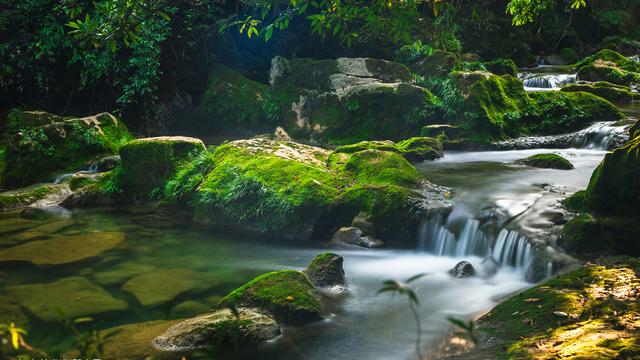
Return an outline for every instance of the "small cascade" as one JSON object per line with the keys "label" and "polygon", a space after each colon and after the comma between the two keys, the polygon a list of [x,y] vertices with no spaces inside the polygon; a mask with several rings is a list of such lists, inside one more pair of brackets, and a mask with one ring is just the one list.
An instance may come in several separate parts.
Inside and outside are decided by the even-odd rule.
{"label": "small cascade", "polygon": [[622,126],[615,126],[610,122],[598,122],[579,132],[573,144],[576,148],[597,149],[607,150],[618,146],[626,140],[628,136],[627,129]]}
{"label": "small cascade", "polygon": [[490,256],[502,267],[510,267],[520,271],[525,279],[533,279],[534,250],[527,238],[515,231],[503,229],[495,236],[488,235],[482,230],[480,221],[476,219],[468,219],[458,235],[447,228],[445,219],[441,217],[435,217],[422,223],[419,233],[419,250],[431,253],[438,256],[464,257],[471,256],[485,257]]}
{"label": "small cascade", "polygon": [[55,180],[54,179],[54,184],[59,184],[63,181],[77,174],[94,174],[98,172],[99,166],[99,161],[96,161],[91,164],[88,169],[75,172],[71,173],[68,173],[57,176]]}
{"label": "small cascade", "polygon": [[562,86],[576,82],[577,74],[551,74],[529,73],[518,73],[518,79],[522,80],[526,91],[536,91],[555,90],[559,90]]}

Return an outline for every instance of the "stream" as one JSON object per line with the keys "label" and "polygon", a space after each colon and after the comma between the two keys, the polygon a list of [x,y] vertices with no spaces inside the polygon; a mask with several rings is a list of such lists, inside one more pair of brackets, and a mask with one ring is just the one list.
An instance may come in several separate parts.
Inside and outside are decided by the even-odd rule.
{"label": "stream", "polygon": [[[97,255],[61,265],[36,266],[23,262],[0,262],[0,294],[13,294],[34,284],[44,284],[68,278],[84,278],[106,290],[107,296],[127,305],[122,309],[91,315],[98,329],[152,320],[189,317],[205,311],[231,290],[264,272],[280,269],[303,269],[317,254],[330,250],[343,256],[349,289],[348,294],[332,303],[333,315],[327,320],[301,328],[284,328],[282,337],[257,349],[230,354],[227,359],[262,359],[414,359],[415,326],[406,298],[376,293],[385,279],[406,279],[418,273],[427,273],[416,285],[421,302],[419,309],[422,322],[424,353],[431,354],[453,330],[446,317],[468,319],[490,309],[502,298],[525,288],[560,269],[568,260],[555,246],[549,218],[559,210],[558,201],[587,185],[591,174],[607,151],[604,145],[588,140],[581,148],[490,151],[486,152],[447,152],[443,159],[417,165],[418,169],[429,181],[453,188],[455,207],[450,215],[424,221],[416,250],[356,250],[330,247],[320,244],[284,244],[267,238],[238,236],[153,212],[141,206],[68,211],[60,208],[49,209],[44,218],[26,219],[15,213],[0,214],[0,251],[28,241],[90,236],[105,232],[125,234],[124,242]],[[180,293],[165,297],[151,305],[143,305],[128,289],[129,281],[161,271],[177,270],[210,275],[215,281],[193,284]],[[31,304],[29,314],[32,324],[29,337],[32,344],[48,349],[66,349],[72,341],[60,318],[42,317],[34,310],[64,301],[48,299],[63,295],[66,289],[58,289],[43,295],[46,300],[20,299]],[[452,280],[447,271],[461,260],[470,261],[477,269],[489,254],[501,265],[495,276]],[[510,164],[515,160],[539,153],[560,153],[576,166],[569,171],[532,168]],[[168,275],[160,284],[146,284],[155,291],[177,287]],[[631,116],[637,116],[639,107],[635,104],[623,110]],[[51,257],[66,249],[51,249]],[[535,262],[542,263],[542,270],[535,270]]]}

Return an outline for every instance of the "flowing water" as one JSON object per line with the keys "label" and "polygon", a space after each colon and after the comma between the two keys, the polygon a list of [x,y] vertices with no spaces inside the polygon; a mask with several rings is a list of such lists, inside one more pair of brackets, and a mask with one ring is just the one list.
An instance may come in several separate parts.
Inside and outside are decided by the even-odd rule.
{"label": "flowing water", "polygon": [[562,86],[576,82],[577,78],[576,73],[558,73],[558,67],[550,66],[540,66],[535,68],[525,69],[516,75],[523,83],[526,91],[552,91],[559,90]]}
{"label": "flowing water", "polygon": [[[205,227],[168,215],[157,214],[141,207],[82,210],[52,209],[45,218],[16,214],[0,214],[0,304],[0,316],[11,301],[20,302],[31,323],[29,338],[33,344],[49,349],[64,349],[71,345],[72,338],[62,324],[63,315],[51,315],[51,308],[71,300],[76,288],[50,287],[45,294],[40,285],[64,279],[85,279],[99,288],[91,290],[125,305],[116,310],[91,315],[98,329],[153,320],[189,317],[205,311],[231,290],[262,273],[279,269],[302,269],[319,253],[330,250],[343,256],[349,289],[348,294],[332,303],[332,316],[327,320],[305,327],[284,329],[284,336],[259,348],[228,355],[228,359],[407,359],[414,358],[415,327],[406,299],[377,293],[383,280],[404,279],[419,273],[427,274],[415,283],[421,302],[419,313],[422,319],[424,352],[431,355],[452,330],[446,318],[450,316],[467,319],[491,308],[503,297],[530,286],[531,282],[558,269],[554,259],[541,261],[546,269],[542,275],[531,268],[540,256],[537,244],[545,238],[547,227],[539,226],[547,213],[556,209],[559,200],[586,186],[593,170],[607,151],[588,139],[581,149],[545,149],[478,152],[449,152],[439,160],[418,165],[418,169],[432,182],[453,188],[455,207],[451,214],[426,220],[420,229],[419,248],[415,250],[348,250],[317,244],[285,244],[266,238],[241,236]],[[82,242],[105,233],[124,233],[124,240],[101,252],[82,254],[65,263],[68,251],[60,240],[77,242],[73,246],[82,247]],[[557,152],[570,160],[577,168],[569,171],[538,169],[514,165],[512,161],[542,152]],[[492,257],[500,265],[496,275],[453,280],[447,273],[458,261],[468,260],[479,270],[486,255]],[[7,257],[6,249],[37,241],[49,241],[46,251],[26,254],[42,264],[38,266],[26,262],[1,260]],[[134,295],[137,282],[138,295],[161,292],[158,301],[145,305]],[[208,280],[184,285],[184,272],[208,275]],[[167,274],[158,279],[144,277],[158,273]],[[626,109],[631,115],[637,107]],[[181,292],[170,291],[182,287]]]}

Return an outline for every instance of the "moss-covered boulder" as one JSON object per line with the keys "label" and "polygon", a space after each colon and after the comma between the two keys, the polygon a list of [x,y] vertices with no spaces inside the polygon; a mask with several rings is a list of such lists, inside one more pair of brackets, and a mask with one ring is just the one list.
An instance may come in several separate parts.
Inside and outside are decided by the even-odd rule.
{"label": "moss-covered boulder", "polygon": [[173,176],[177,167],[192,156],[204,150],[205,146],[201,140],[193,138],[178,136],[165,136],[132,140],[121,147],[120,151],[121,161],[121,166],[117,172],[117,182],[121,190],[127,194],[135,197],[146,198],[152,195],[151,192],[157,189],[161,189],[169,178]]}
{"label": "moss-covered boulder", "polygon": [[615,105],[608,101],[598,96],[585,92],[543,91],[545,92],[533,92],[528,95],[534,102],[532,112],[536,115],[525,119],[525,125],[529,133],[534,134],[558,134],[580,130],[597,121],[617,121],[626,118]]}
{"label": "moss-covered boulder", "polygon": [[236,315],[229,309],[222,309],[194,317],[178,323],[170,327],[163,333],[153,340],[153,346],[158,349],[171,352],[197,349],[214,346],[243,346],[260,344],[280,335],[280,325],[270,316],[260,313],[253,309],[239,308]]}
{"label": "moss-covered boulder", "polygon": [[184,293],[191,292],[191,293],[210,289],[220,284],[221,281],[215,275],[186,269],[167,269],[165,270],[154,271],[136,276],[126,282],[122,287],[123,290],[134,295],[143,306],[151,307],[162,305],[171,301]]}
{"label": "moss-covered boulder", "polygon": [[113,297],[105,290],[82,277],[70,277],[48,283],[8,286],[5,291],[8,296],[15,299],[34,316],[43,321],[61,321],[65,319],[73,319],[86,316],[96,316],[112,312],[128,310],[128,306],[126,302]]}
{"label": "moss-covered boulder", "polygon": [[483,64],[487,70],[497,75],[508,75],[516,77],[518,73],[518,68],[514,61],[510,59],[497,59],[492,61],[484,62]]}
{"label": "moss-covered boulder", "polygon": [[474,72],[458,72],[454,74],[457,85],[464,99],[464,111],[473,115],[470,123],[461,124],[465,129],[470,130],[478,140],[493,139],[518,136],[521,131],[522,119],[532,105],[529,97],[525,91],[521,81],[510,75],[497,76],[488,72],[476,71]]}
{"label": "moss-covered boulder", "polygon": [[629,140],[626,145],[607,154],[604,159],[592,175],[585,196],[586,205],[591,211],[636,215],[640,205],[640,136]]}
{"label": "moss-covered boulder", "polygon": [[269,108],[274,106],[277,116],[277,106],[270,97],[268,85],[248,79],[240,73],[220,64],[214,64],[211,69],[208,76],[208,84],[198,109],[198,122],[188,122],[190,130],[197,129],[209,131],[220,131],[231,130],[235,131],[244,130],[258,131],[272,129],[274,118],[269,119]]}
{"label": "moss-covered boulder", "polygon": [[281,270],[260,275],[251,281],[230,293],[220,301],[219,307],[231,306],[255,308],[261,309],[269,313],[279,322],[284,324],[301,325],[322,319],[325,312],[320,295],[303,272],[291,270]]}
{"label": "moss-covered boulder", "polygon": [[324,288],[338,286],[345,286],[345,273],[343,267],[343,258],[337,254],[329,253],[324,253],[316,257],[304,271],[306,275],[313,285],[320,288]]}
{"label": "moss-covered boulder", "polygon": [[434,50],[431,55],[427,56],[413,64],[410,68],[413,73],[426,78],[433,77],[447,76],[451,71],[459,67],[460,63],[459,57],[454,53],[441,50]]}
{"label": "moss-covered boulder", "polygon": [[513,163],[520,165],[524,165],[539,168],[567,170],[573,169],[574,167],[572,163],[560,155],[551,153],[552,154],[538,154],[522,159],[517,160]]}
{"label": "moss-covered boulder", "polygon": [[61,265],[88,259],[114,248],[124,241],[125,237],[124,233],[116,232],[95,232],[76,235],[57,235],[50,239],[46,240],[36,240],[20,245],[0,250],[0,262],[7,262],[20,261],[29,262],[36,265]]}
{"label": "moss-covered boulder", "polygon": [[15,111],[9,114],[12,120],[9,127],[4,158],[5,166],[2,182],[3,187],[13,188],[45,181],[53,181],[58,174],[82,169],[101,156],[115,154],[121,145],[130,140],[131,136],[122,122],[113,116],[107,113],[81,118],[63,118],[43,112],[23,112]]}
{"label": "moss-covered boulder", "polygon": [[69,195],[70,191],[66,185],[50,184],[38,184],[19,189],[4,192],[0,192],[0,211],[6,211],[19,209],[31,206],[35,206],[39,203],[46,205],[54,205],[58,203],[59,198],[63,198]]}
{"label": "moss-covered boulder", "polygon": [[231,142],[205,152],[181,168],[165,189],[165,196],[171,202],[193,209],[196,219],[246,231],[257,232],[287,239],[304,240],[317,236],[329,238],[339,227],[348,225],[360,211],[371,217],[379,230],[401,243],[412,239],[408,225],[418,222],[428,208],[443,206],[445,191],[421,181],[420,173],[404,158],[395,152],[363,148],[365,150],[348,149],[344,152],[332,152],[324,149],[288,141],[278,141],[257,138]]}
{"label": "moss-covered boulder", "polygon": [[404,157],[411,161],[424,161],[433,160],[444,156],[444,151],[441,142],[435,138],[423,137],[414,137],[397,143],[397,147],[398,149]]}
{"label": "moss-covered boulder", "polygon": [[640,336],[640,328],[637,317],[639,309],[640,299],[637,291],[633,290],[640,286],[640,263],[637,258],[621,257],[603,259],[552,279],[540,285],[513,296],[499,304],[488,314],[479,319],[478,326],[492,329],[493,346],[482,350],[483,358],[502,357],[517,359],[546,358],[606,359],[625,358],[632,359],[640,356],[640,347],[637,340]]}
{"label": "moss-covered boulder", "polygon": [[604,49],[592,55],[573,65],[573,67],[577,70],[579,79],[589,81],[604,81],[615,84],[628,86],[631,84],[640,82],[640,65],[624,56],[610,49]]}
{"label": "moss-covered boulder", "polygon": [[365,140],[386,139],[397,140],[417,134],[424,123],[423,108],[433,100],[429,91],[413,84],[413,77],[409,70],[402,64],[381,60],[365,58],[340,58],[333,60],[301,60],[291,61],[281,58],[272,65],[273,94],[281,107],[282,114],[281,119],[286,125],[287,131],[295,138],[309,138],[324,142],[343,144]]}
{"label": "moss-covered boulder", "polygon": [[571,92],[582,91],[591,93],[614,103],[628,103],[634,99],[634,95],[627,86],[617,85],[603,81],[593,82],[594,83],[581,82],[564,86],[560,91]]}

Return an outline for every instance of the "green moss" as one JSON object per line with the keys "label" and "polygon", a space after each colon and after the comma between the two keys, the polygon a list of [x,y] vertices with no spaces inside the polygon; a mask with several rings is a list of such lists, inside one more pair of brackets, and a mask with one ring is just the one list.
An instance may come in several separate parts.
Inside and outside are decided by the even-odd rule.
{"label": "green moss", "polygon": [[251,80],[245,77],[240,73],[220,64],[217,64],[210,70],[207,87],[198,110],[202,115],[202,120],[196,124],[191,124],[193,128],[199,128],[209,130],[236,130],[241,129],[248,130],[270,129],[274,122],[269,117],[272,105],[267,85]]}
{"label": "green moss", "polygon": [[405,158],[414,161],[433,160],[441,157],[445,154],[441,143],[437,138],[423,137],[414,137],[397,143],[397,148]]}
{"label": "green moss", "polygon": [[596,63],[584,66],[579,69],[577,75],[580,80],[595,81],[604,81],[620,85],[625,85],[629,86],[630,84],[640,82],[640,73],[627,71],[614,66],[614,64],[609,62],[596,62]]}
{"label": "green moss", "polygon": [[[87,166],[99,156],[114,154],[123,143],[132,139],[126,128],[118,119],[109,114],[104,113],[92,117],[67,119],[61,122],[33,127],[28,127],[21,122],[16,134],[11,137],[7,144],[5,158],[6,164],[3,181],[6,187],[17,187],[43,181],[52,181],[58,174],[78,170]],[[59,119],[51,114],[38,112],[39,116],[53,121]],[[39,124],[38,120],[28,122]]]}
{"label": "green moss", "polygon": [[220,301],[219,308],[230,305],[261,308],[271,313],[277,320],[286,324],[301,324],[320,319],[323,311],[319,296],[303,272],[291,270],[283,270],[267,273],[259,276],[229,294]]}
{"label": "green moss", "polygon": [[563,205],[570,210],[577,211],[585,211],[585,201],[586,191],[582,190],[578,191],[569,197],[564,200]]}
{"label": "green moss", "polygon": [[116,187],[133,197],[142,198],[152,197],[162,189],[167,181],[173,176],[178,166],[192,156],[205,149],[204,144],[198,139],[182,137],[159,137],[155,138],[136,139],[127,143],[120,148],[121,163],[120,170],[114,173],[118,176]]}
{"label": "green moss", "polygon": [[564,358],[634,358],[639,352],[637,341],[640,325],[637,318],[638,304],[638,294],[627,296],[625,291],[639,285],[640,262],[633,258],[623,257],[603,259],[597,264],[587,265],[512,297],[498,305],[487,315],[480,319],[480,325],[496,329],[496,335],[501,342],[500,357],[513,358],[546,358],[552,355]]}
{"label": "green moss", "polygon": [[363,141],[352,144],[340,146],[335,149],[333,153],[340,153],[351,154],[359,151],[368,150],[377,150],[394,152],[398,152],[398,148],[394,142],[387,140],[385,141]]}
{"label": "green moss", "polygon": [[498,75],[504,75],[517,76],[518,68],[514,61],[510,59],[496,59],[496,60],[485,62],[483,63],[486,69],[491,72]]}
{"label": "green moss", "polygon": [[584,257],[591,257],[606,254],[627,254],[636,256],[640,254],[640,242],[637,241],[637,234],[640,230],[640,224],[635,216],[605,216],[588,214],[584,213],[579,215],[570,221],[564,226],[560,237],[558,241],[559,245],[575,254],[578,254]]}
{"label": "green moss", "polygon": [[475,136],[479,139],[499,139],[516,136],[523,131],[524,125],[522,120],[530,106],[530,100],[521,82],[517,79],[509,75],[496,76],[489,73],[479,72],[465,73],[461,72],[456,74],[457,83],[465,98],[465,111],[477,115],[465,124],[460,124],[464,128],[474,130]]}
{"label": "green moss", "polygon": [[453,70],[459,68],[460,64],[460,60],[458,56],[451,52],[440,50],[434,50],[430,55],[415,63],[410,67],[411,71],[423,77],[431,77],[446,76]]}
{"label": "green moss", "polygon": [[591,93],[612,102],[619,103],[627,103],[634,99],[629,87],[617,85],[602,81],[591,83],[581,83],[571,84],[563,87],[561,90],[567,92],[571,92],[582,91]]}
{"label": "green moss", "polygon": [[406,186],[416,185],[421,178],[420,174],[417,171],[408,161],[398,154],[377,150],[364,150],[353,154],[345,164],[343,169],[357,182],[363,184],[370,184],[374,185],[391,184]]}
{"label": "green moss", "polygon": [[38,185],[27,188],[14,191],[4,192],[0,193],[0,210],[8,210],[15,209],[27,206],[39,200],[43,199],[55,191],[58,186],[52,185]]}
{"label": "green moss", "polygon": [[549,153],[551,154],[537,154],[524,159],[516,160],[515,163],[539,168],[547,168],[554,169],[569,170],[574,168],[573,164],[563,157],[557,154]]}
{"label": "green moss", "polygon": [[610,102],[592,94],[583,92],[549,92],[534,92],[529,95],[535,101],[534,110],[537,115],[528,119],[526,126],[531,134],[555,134],[578,130],[583,128],[595,121],[617,121],[625,118],[618,108]]}
{"label": "green moss", "polygon": [[308,267],[309,268],[314,268],[321,267],[331,262],[337,255],[333,253],[327,252],[325,252],[315,257],[312,261]]}
{"label": "green moss", "polygon": [[615,51],[608,49],[603,49],[594,54],[588,57],[573,65],[574,68],[579,69],[585,66],[592,65],[598,62],[608,62],[613,63],[617,67],[623,70],[627,71],[636,72],[640,72],[640,65]]}
{"label": "green moss", "polygon": [[637,210],[640,206],[640,178],[638,175],[638,169],[640,169],[640,136],[630,140],[626,145],[607,154],[601,163],[594,172],[590,180],[589,185],[586,191],[586,204],[592,211],[622,214],[637,214]]}

